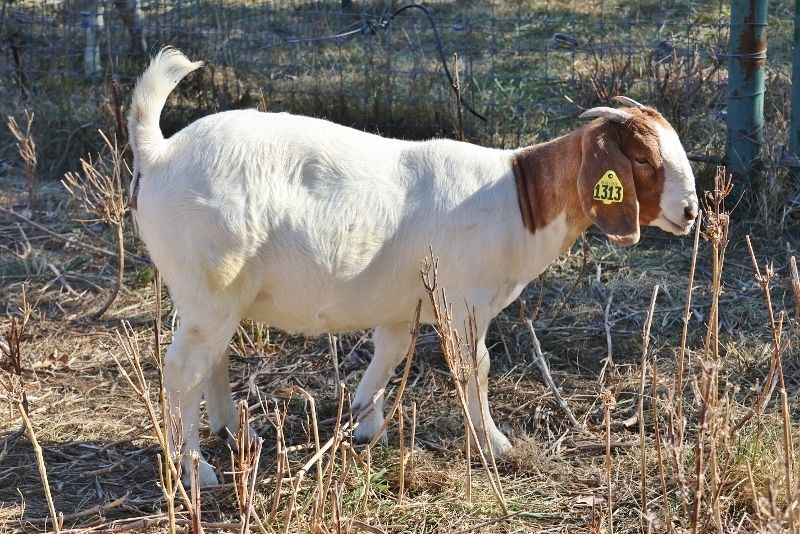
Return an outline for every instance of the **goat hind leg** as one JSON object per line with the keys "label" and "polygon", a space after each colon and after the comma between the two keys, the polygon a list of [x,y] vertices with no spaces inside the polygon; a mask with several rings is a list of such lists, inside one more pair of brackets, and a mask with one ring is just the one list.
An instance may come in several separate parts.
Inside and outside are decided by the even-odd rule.
{"label": "goat hind leg", "polygon": [[[228,356],[224,351],[214,362],[204,387],[204,394],[209,422],[212,431],[222,438],[231,448],[235,447],[235,439],[240,430],[238,412],[232,398],[228,368]],[[254,437],[254,432],[246,426],[247,431]]]}
{"label": "goat hind leg", "polygon": [[[190,318],[183,318],[173,341],[164,358],[164,381],[169,407],[170,422],[169,443],[172,452],[183,452],[182,464],[184,468],[184,483],[188,483],[188,471],[191,453],[200,451],[199,437],[200,407],[203,386],[213,369],[214,359],[226,348],[234,328],[237,323],[229,319],[227,329],[216,323],[195,321]],[[201,458],[199,470],[200,483],[205,486],[216,485],[217,480],[213,467]]]}

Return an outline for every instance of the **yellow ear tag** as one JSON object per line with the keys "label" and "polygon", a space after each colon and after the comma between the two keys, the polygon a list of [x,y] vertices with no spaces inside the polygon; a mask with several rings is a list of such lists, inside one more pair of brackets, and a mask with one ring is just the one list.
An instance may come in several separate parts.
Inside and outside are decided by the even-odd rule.
{"label": "yellow ear tag", "polygon": [[623,201],[623,186],[614,170],[607,170],[594,187],[593,199],[600,201],[607,205]]}

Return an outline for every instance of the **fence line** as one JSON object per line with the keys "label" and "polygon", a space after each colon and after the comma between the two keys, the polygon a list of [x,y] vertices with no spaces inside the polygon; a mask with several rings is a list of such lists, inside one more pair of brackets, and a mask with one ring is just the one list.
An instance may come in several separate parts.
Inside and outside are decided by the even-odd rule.
{"label": "fence line", "polygon": [[[469,139],[485,144],[509,147],[552,136],[572,127],[580,106],[585,108],[616,94],[625,94],[660,107],[682,132],[691,150],[713,156],[724,145],[724,124],[718,111],[724,106],[728,29],[724,13],[695,8],[692,1],[670,3],[673,16],[664,19],[664,9],[656,3],[650,12],[637,10],[622,2],[533,2],[467,2],[440,1],[426,2],[434,16],[448,62],[457,54],[465,98],[488,122],[467,116],[465,126]],[[210,65],[196,82],[183,87],[175,104],[197,115],[230,107],[264,106],[271,111],[287,110],[326,117],[346,124],[412,139],[453,132],[454,99],[437,54],[433,31],[423,15],[404,13],[383,30],[379,24],[400,2],[363,2],[351,10],[343,9],[340,1],[195,0],[170,2],[143,1],[144,31],[150,51],[170,43]],[[5,5],[0,85],[24,84],[32,95],[61,94],[64,99],[90,82],[84,79],[85,33],[94,17],[70,11],[63,1]],[[109,7],[99,47],[105,76],[130,82],[145,62],[133,52],[125,26]],[[701,108],[715,120],[704,122],[698,134],[692,108]],[[364,27],[375,29],[333,39],[323,38]],[[708,137],[721,138],[721,144],[709,148]],[[214,85],[213,91],[200,91],[208,83]]]}

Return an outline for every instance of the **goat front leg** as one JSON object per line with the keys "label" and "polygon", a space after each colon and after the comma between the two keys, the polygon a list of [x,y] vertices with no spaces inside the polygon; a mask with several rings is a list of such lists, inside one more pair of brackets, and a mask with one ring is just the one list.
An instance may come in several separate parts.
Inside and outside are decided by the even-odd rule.
{"label": "goat front leg", "polygon": [[[482,449],[486,455],[490,446],[495,457],[499,457],[510,451],[512,446],[507,437],[498,429],[491,416],[488,400],[488,375],[490,367],[489,353],[485,343],[485,329],[477,344],[476,367],[468,382],[467,393],[467,408]],[[470,434],[469,439],[473,439]]]}
{"label": "goat front leg", "polygon": [[[382,426],[384,421],[384,394],[381,390],[385,388],[395,369],[407,354],[411,340],[410,326],[404,323],[376,327],[372,337],[375,347],[374,355],[368,367],[357,388],[353,402],[353,411],[359,423],[354,432],[354,437],[357,442],[364,443],[370,442]],[[385,441],[385,433],[381,439]]]}
{"label": "goat front leg", "polygon": [[[479,306],[472,307],[475,328],[474,335],[468,332],[470,322],[468,308],[455,307],[453,325],[458,330],[462,340],[477,339],[474,363],[470,354],[462,364],[468,367],[466,394],[467,412],[476,432],[478,440],[484,453],[488,455],[490,446],[495,457],[502,456],[511,450],[512,446],[507,437],[498,429],[491,416],[488,400],[488,376],[490,368],[490,359],[488,350],[485,343],[485,337],[491,315]],[[480,302],[480,298],[467,299],[468,303]],[[467,436],[474,448],[474,440],[471,433]]]}

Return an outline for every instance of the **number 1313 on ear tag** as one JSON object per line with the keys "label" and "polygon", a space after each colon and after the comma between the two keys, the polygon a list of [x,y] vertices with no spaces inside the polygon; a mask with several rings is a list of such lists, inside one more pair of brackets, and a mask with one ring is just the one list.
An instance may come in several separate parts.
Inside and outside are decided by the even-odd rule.
{"label": "number 1313 on ear tag", "polygon": [[607,205],[614,203],[622,202],[623,198],[623,186],[614,170],[607,170],[594,187],[593,199],[600,201]]}

